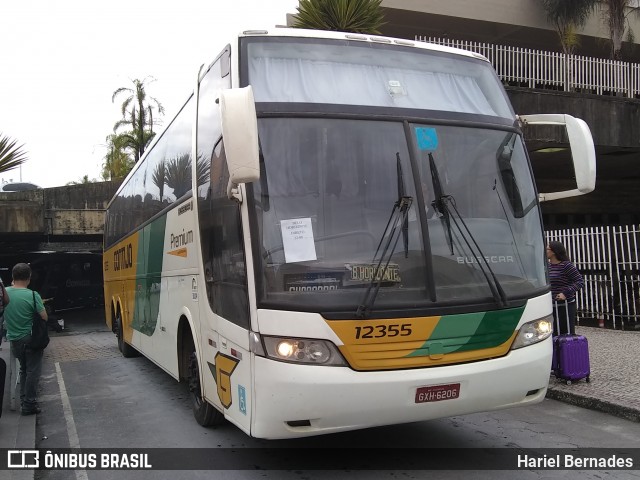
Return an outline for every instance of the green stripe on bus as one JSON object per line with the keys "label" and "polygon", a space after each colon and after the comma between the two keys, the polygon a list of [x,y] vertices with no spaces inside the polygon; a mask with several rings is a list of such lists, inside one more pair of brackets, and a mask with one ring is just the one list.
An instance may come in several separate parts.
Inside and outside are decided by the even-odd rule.
{"label": "green stripe on bus", "polygon": [[519,308],[486,312],[444,316],[440,319],[430,338],[419,348],[405,356],[410,357],[466,352],[496,347],[507,341],[512,335],[524,311],[524,306]]}
{"label": "green stripe on bus", "polygon": [[136,286],[135,312],[132,327],[145,335],[152,335],[156,328],[159,308],[164,247],[164,240],[167,216],[163,215],[148,225],[140,232],[142,237],[138,251],[138,266]]}

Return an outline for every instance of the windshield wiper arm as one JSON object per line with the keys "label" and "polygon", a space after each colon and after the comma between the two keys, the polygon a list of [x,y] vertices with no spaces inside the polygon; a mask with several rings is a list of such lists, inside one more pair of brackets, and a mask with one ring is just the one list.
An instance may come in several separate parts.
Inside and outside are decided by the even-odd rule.
{"label": "windshield wiper arm", "polygon": [[[373,258],[372,263],[375,263],[385,237],[390,230],[388,238],[377,264],[374,269],[371,281],[369,282],[362,301],[356,311],[357,318],[363,318],[369,313],[377,295],[381,284],[399,240],[400,233],[402,231],[405,257],[408,258],[408,212],[412,203],[412,197],[406,195],[402,166],[399,152],[396,153],[397,171],[397,183],[398,199],[394,204],[392,211]],[[387,259],[383,268],[381,264]],[[392,241],[393,245],[389,252]]]}
{"label": "windshield wiper arm", "polygon": [[[448,239],[452,255],[454,254],[453,247],[453,241],[450,222],[452,220],[471,253],[475,256],[475,252],[468,239],[470,239],[479,255],[477,255],[478,264],[485,278],[495,300],[498,305],[503,306],[507,306],[507,297],[505,292],[489,263],[483,253],[475,238],[457,209],[455,202],[452,196],[444,194],[441,183],[438,171],[432,154],[429,152],[429,159],[434,189],[435,198],[433,205],[443,216],[447,227]],[[451,205],[457,216],[452,215],[449,205]],[[489,273],[484,270],[483,261]],[[459,225],[458,219],[464,228]]]}
{"label": "windshield wiper arm", "polygon": [[[400,156],[399,152],[396,153],[397,167],[397,174],[398,196],[399,199],[406,197],[405,185]],[[403,239],[405,258],[408,258],[408,216],[405,215],[404,220],[402,224],[402,229]]]}
{"label": "windshield wiper arm", "polygon": [[364,318],[369,314],[374,303],[386,271],[397,246],[400,236],[402,230],[401,226],[407,221],[408,215],[413,199],[411,196],[402,196],[395,202],[389,219],[381,238],[373,258],[373,263],[375,263],[385,238],[387,239],[373,272],[372,278],[368,285],[362,300],[356,311],[356,318]]}
{"label": "windshield wiper arm", "polygon": [[442,185],[440,179],[439,173],[435,164],[434,158],[432,153],[428,153],[432,182],[435,198],[432,204],[437,213],[438,213],[442,216],[442,220],[445,222],[447,235],[446,239],[452,255],[454,255],[450,214],[444,201],[445,196],[443,192]]}

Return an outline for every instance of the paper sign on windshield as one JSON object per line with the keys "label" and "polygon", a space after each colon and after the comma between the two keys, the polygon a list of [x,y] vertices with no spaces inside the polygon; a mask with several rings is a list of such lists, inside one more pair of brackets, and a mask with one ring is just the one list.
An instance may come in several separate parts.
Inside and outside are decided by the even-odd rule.
{"label": "paper sign on windshield", "polygon": [[288,263],[317,260],[311,218],[298,218],[298,219],[281,220],[281,227],[285,257],[285,261]]}

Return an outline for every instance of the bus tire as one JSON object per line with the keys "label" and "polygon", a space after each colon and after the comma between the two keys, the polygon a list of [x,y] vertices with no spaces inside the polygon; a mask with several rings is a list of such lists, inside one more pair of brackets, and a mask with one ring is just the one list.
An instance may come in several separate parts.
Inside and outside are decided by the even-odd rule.
{"label": "bus tire", "polygon": [[192,345],[189,356],[188,374],[186,383],[188,388],[191,400],[193,413],[197,423],[204,427],[217,426],[225,422],[223,413],[206,401],[202,396],[202,391],[200,379],[200,370],[195,349]]}
{"label": "bus tire", "polygon": [[137,351],[131,346],[125,342],[124,338],[122,318],[120,311],[118,310],[115,320],[116,326],[116,334],[118,342],[118,347],[122,354],[126,358],[130,358],[135,357],[139,355]]}

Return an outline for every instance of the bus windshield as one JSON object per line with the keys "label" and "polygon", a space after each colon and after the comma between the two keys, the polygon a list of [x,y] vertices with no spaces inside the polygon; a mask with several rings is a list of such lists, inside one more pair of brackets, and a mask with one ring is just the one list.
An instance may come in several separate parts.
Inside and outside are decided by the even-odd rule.
{"label": "bus windshield", "polygon": [[[259,307],[327,312],[356,311],[367,288],[374,282],[378,289],[373,312],[405,308],[426,309],[434,306],[494,303],[496,282],[510,300],[529,297],[545,289],[544,248],[536,193],[521,137],[512,130],[393,121],[328,118],[260,118],[259,131],[264,166],[260,181],[252,185],[258,238],[257,269]],[[383,269],[376,267],[390,231],[387,226],[399,198],[410,198],[409,212],[401,218],[397,238],[384,253]],[[443,197],[448,208],[442,209]]]}
{"label": "bus windshield", "polygon": [[515,117],[504,90],[496,87],[499,81],[491,65],[485,60],[431,50],[361,42],[295,38],[245,38],[248,77],[253,87],[256,102],[271,102],[348,105],[416,109],[446,112],[454,112],[505,118],[512,122]]}

